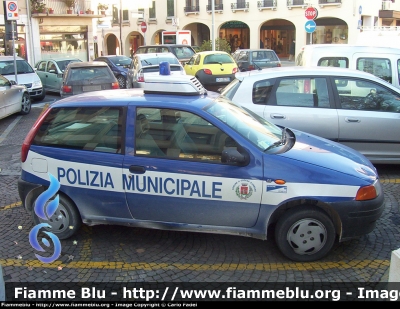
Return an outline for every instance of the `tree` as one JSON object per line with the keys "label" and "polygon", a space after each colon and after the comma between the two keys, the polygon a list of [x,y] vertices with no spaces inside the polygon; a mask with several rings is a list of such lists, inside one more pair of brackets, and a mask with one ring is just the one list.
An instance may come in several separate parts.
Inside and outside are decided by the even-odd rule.
{"label": "tree", "polygon": [[[217,38],[216,40],[215,38],[215,50],[218,51],[224,51],[228,53],[231,53],[231,47],[229,42],[225,39],[221,38]],[[212,41],[210,40],[206,41],[203,41],[202,45],[200,47],[200,51],[211,51],[212,49]]]}

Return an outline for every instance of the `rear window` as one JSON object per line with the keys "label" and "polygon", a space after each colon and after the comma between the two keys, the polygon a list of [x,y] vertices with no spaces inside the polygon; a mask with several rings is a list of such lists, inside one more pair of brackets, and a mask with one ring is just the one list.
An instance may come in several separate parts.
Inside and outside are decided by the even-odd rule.
{"label": "rear window", "polygon": [[161,62],[168,62],[171,64],[180,64],[177,58],[165,57],[166,58],[160,57],[156,57],[158,58],[149,58],[143,59],[142,58],[141,63],[144,68],[146,66],[157,65]]}
{"label": "rear window", "polygon": [[122,107],[83,107],[81,108],[61,108],[53,109],[46,117],[33,141],[33,145],[46,146],[71,149],[95,151],[99,152],[120,153],[121,149],[121,144],[123,111]]}
{"label": "rear window", "polygon": [[[150,73],[159,72],[160,70],[159,66],[152,66],[150,67],[143,67],[142,71],[144,72],[142,73]],[[170,71],[173,72],[179,71],[183,71],[182,67],[180,66],[170,66]]]}
{"label": "rear window", "polygon": [[89,79],[112,78],[113,80],[114,76],[108,67],[81,67],[79,68],[72,68],[70,71],[68,80],[73,81],[85,80]]}
{"label": "rear window", "polygon": [[191,58],[195,53],[195,51],[189,47],[181,46],[183,47],[173,47],[173,52],[178,59],[184,59]]}
{"label": "rear window", "polygon": [[357,70],[365,71],[374,75],[390,83],[392,83],[392,76],[391,63],[390,59],[384,58],[375,58],[369,57],[371,58],[358,58],[357,61],[356,66]]}
{"label": "rear window", "polygon": [[229,55],[223,54],[211,54],[213,55],[209,55],[205,56],[203,63],[206,64],[218,64],[223,63],[221,64],[228,63],[234,63],[234,61]]}

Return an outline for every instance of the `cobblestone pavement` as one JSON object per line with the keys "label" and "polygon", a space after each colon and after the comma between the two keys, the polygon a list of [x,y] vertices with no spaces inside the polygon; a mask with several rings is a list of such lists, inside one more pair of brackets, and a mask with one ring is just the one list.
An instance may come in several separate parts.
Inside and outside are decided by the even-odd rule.
{"label": "cobblestone pavement", "polygon": [[[36,257],[27,237],[33,225],[30,215],[22,208],[17,191],[17,181],[20,172],[19,155],[22,142],[30,127],[41,112],[41,108],[35,107],[30,114],[17,120],[19,116],[9,117],[0,121],[0,224],[0,264],[3,268],[4,282],[185,282],[376,282],[387,281],[387,274],[390,264],[391,251],[400,248],[400,226],[399,203],[400,166],[378,166],[386,200],[386,208],[374,231],[363,237],[336,245],[330,254],[321,261],[310,263],[295,263],[284,258],[279,252],[271,236],[267,241],[235,236],[156,230],[115,226],[84,226],[74,238],[62,241],[62,254],[58,260],[49,264],[43,264]],[[6,131],[15,120],[15,125],[8,133]]]}

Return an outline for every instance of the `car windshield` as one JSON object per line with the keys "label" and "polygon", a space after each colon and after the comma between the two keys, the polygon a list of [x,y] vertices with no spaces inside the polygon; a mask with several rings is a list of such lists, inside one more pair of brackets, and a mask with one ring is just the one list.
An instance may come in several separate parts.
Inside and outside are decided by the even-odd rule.
{"label": "car windshield", "polygon": [[[0,64],[0,74],[4,75],[8,75],[15,74],[14,66],[14,62],[13,60],[10,60],[6,61],[1,61]],[[16,62],[17,70],[17,74],[21,74],[34,73],[34,71],[30,65],[24,60],[17,60]]]}
{"label": "car windshield", "polygon": [[253,113],[238,106],[225,98],[220,97],[215,100],[213,104],[206,107],[205,110],[213,116],[226,124],[241,135],[257,146],[260,150],[264,151],[272,145],[279,143],[282,139],[283,130],[277,126],[269,122],[262,118],[257,116]]}
{"label": "car windshield", "polygon": [[121,67],[129,68],[130,65],[132,61],[132,59],[126,56],[114,56],[116,57],[111,57],[110,60],[117,66],[123,66]]}

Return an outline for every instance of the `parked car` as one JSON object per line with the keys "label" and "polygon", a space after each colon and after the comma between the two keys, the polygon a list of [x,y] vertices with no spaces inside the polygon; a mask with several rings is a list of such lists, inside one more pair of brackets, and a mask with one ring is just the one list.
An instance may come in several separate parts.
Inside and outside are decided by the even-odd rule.
{"label": "parked car", "polygon": [[131,64],[130,68],[128,69],[127,82],[127,88],[139,88],[144,87],[144,83],[148,75],[159,75],[161,62],[169,62],[170,71],[172,75],[179,74],[186,74],[183,67],[178,60],[174,54],[168,52],[166,53],[158,53],[138,54],[134,55]]}
{"label": "parked car", "polygon": [[325,66],[355,69],[370,73],[391,83],[398,88],[400,88],[400,77],[399,73],[400,53],[400,48],[395,48],[383,46],[364,46],[344,44],[312,44],[303,46],[296,59],[296,65],[301,66]]}
{"label": "parked car", "polygon": [[0,120],[8,116],[16,113],[20,113],[21,115],[25,115],[29,113],[31,109],[31,103],[30,96],[28,91],[24,85],[17,85],[14,80],[9,80],[0,74],[0,94],[1,92],[0,101]]}
{"label": "parked car", "polygon": [[113,89],[120,89],[118,82],[112,71],[106,63],[102,61],[94,61],[92,62],[73,62],[68,65],[63,77],[62,88],[61,86],[60,94],[62,98],[86,92]]}
{"label": "parked car", "polygon": [[336,141],[359,151],[374,163],[400,164],[400,124],[400,90],[389,83],[371,74],[356,70],[327,67],[284,67],[237,73],[234,81],[222,90],[221,95],[249,109],[273,123],[286,127],[300,130]]}
{"label": "parked car", "polygon": [[232,55],[232,56],[237,64],[240,71],[245,71],[258,70],[266,68],[277,67],[281,67],[281,62],[274,50],[270,49],[237,49]]}
{"label": "parked car", "polygon": [[[144,89],[129,89],[101,91],[74,96],[51,104],[34,125],[23,142],[21,150],[21,175],[18,181],[19,195],[25,209],[31,214],[35,225],[40,224],[55,237],[66,239],[77,233],[82,224],[95,225],[112,224],[143,228],[239,235],[264,240],[273,232],[278,248],[289,259],[301,262],[315,261],[327,255],[335,243],[367,234],[373,230],[385,207],[383,190],[375,167],[359,152],[331,141],[295,130],[280,128],[224,98],[211,99],[195,77],[185,75],[152,75]],[[258,243],[254,250],[260,250]]]}
{"label": "parked car", "polygon": [[36,72],[41,80],[45,91],[60,93],[61,86],[62,84],[63,74],[65,70],[67,65],[71,62],[83,62],[77,58],[57,58],[55,59],[45,59],[37,62],[35,66]]}
{"label": "parked car", "polygon": [[228,84],[234,79],[236,71],[238,73],[238,67],[232,56],[226,52],[222,51],[203,51],[195,54],[184,67],[186,74],[194,76],[198,79],[207,90],[215,90]]}
{"label": "parked car", "polygon": [[159,45],[151,45],[141,46],[135,51],[134,55],[138,54],[149,53],[159,53],[170,52],[174,54],[178,59],[182,65],[186,65],[185,64],[196,52],[190,45],[178,44],[161,44]]}
{"label": "parked car", "polygon": [[132,61],[132,59],[126,56],[122,55],[109,55],[105,56],[101,56],[95,59],[94,61],[104,61],[110,68],[117,79],[119,84],[119,87],[122,89],[126,88],[127,73]]}
{"label": "parked car", "polygon": [[[42,101],[45,97],[45,91],[40,78],[36,72],[26,60],[22,58],[17,56],[16,58],[17,76],[17,84],[25,85],[29,93],[32,100],[38,101]],[[15,81],[14,56],[0,56],[0,74],[7,78],[6,79]]]}

